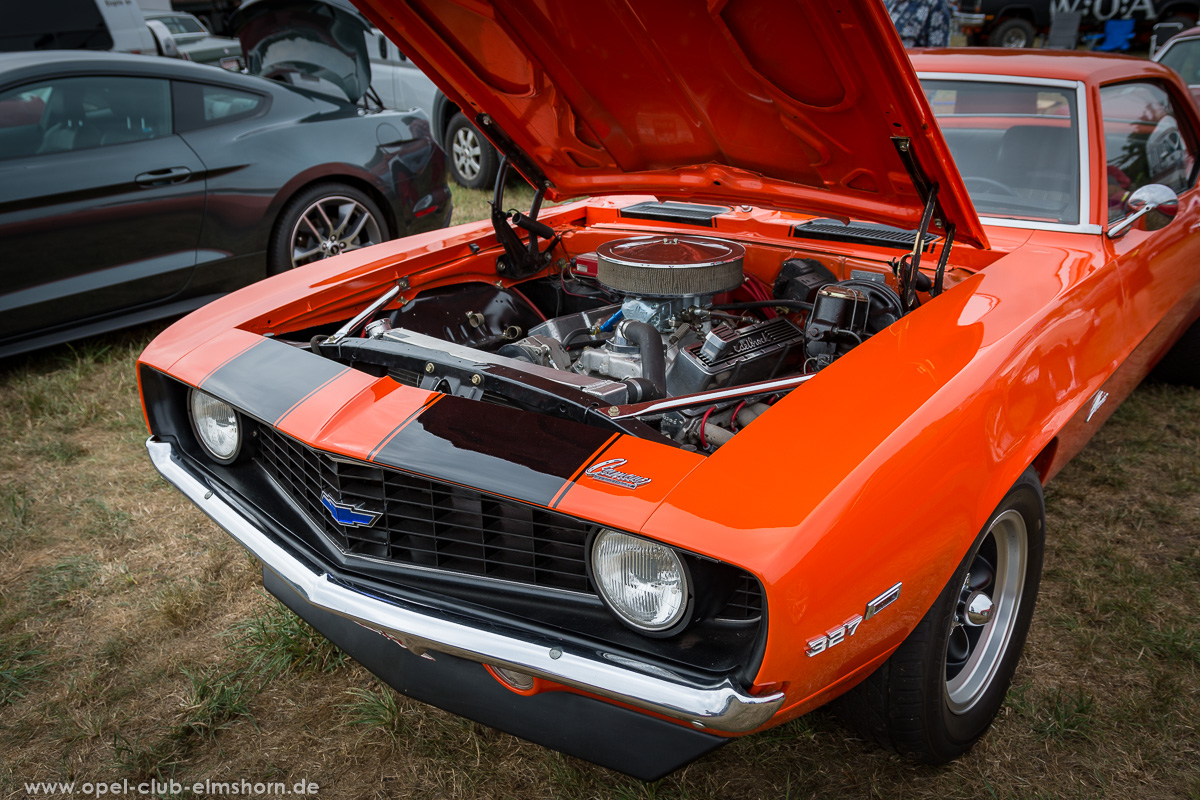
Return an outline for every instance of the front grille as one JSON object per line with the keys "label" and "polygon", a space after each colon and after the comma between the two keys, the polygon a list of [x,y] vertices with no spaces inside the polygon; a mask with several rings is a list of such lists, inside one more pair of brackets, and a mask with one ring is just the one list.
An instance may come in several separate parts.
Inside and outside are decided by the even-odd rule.
{"label": "front grille", "polygon": [[745,621],[756,620],[760,618],[762,613],[762,594],[759,582],[752,576],[748,574],[743,574],[738,585],[730,599],[718,615],[721,619]]}
{"label": "front grille", "polygon": [[[408,566],[421,567],[583,593],[593,593],[587,576],[586,540],[596,526],[567,515],[393,469],[337,459],[313,449],[267,426],[259,427],[256,461],[306,513],[323,533],[345,553]],[[744,572],[737,588],[717,618],[750,622],[762,616],[762,591],[758,580]],[[335,501],[381,515],[372,527],[345,526],[335,521],[320,499],[327,492]]]}
{"label": "front grille", "polygon": [[[344,552],[410,566],[423,567],[579,592],[590,592],[585,560],[585,541],[593,526],[569,516],[403,472],[362,463],[337,460],[264,426],[260,431],[257,461]],[[347,526],[335,522],[321,502],[321,493],[327,493],[336,501],[383,514],[371,528]]]}

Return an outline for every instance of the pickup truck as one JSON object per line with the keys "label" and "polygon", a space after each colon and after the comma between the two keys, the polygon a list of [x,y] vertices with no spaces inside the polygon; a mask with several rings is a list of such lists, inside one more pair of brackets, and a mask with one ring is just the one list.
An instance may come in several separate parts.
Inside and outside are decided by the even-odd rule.
{"label": "pickup truck", "polygon": [[1162,22],[1179,22],[1185,29],[1195,26],[1200,10],[1200,3],[1193,0],[961,0],[955,15],[955,24],[960,25],[970,44],[987,44],[993,46],[1016,48],[1033,46],[1036,35],[1048,33],[1055,14],[1067,11],[1083,12],[1080,33],[1102,33],[1106,21],[1113,19],[1135,19],[1137,33],[1148,35],[1152,25]]}

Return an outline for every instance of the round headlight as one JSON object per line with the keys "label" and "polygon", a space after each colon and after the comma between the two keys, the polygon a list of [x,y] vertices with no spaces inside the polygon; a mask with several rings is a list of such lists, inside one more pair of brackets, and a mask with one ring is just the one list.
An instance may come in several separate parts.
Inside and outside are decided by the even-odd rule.
{"label": "round headlight", "polygon": [[220,463],[230,463],[235,460],[241,448],[241,430],[237,413],[230,405],[204,392],[194,389],[190,393],[189,404],[192,423],[198,439],[209,456]]}
{"label": "round headlight", "polygon": [[683,563],[675,551],[667,546],[645,539],[610,530],[603,530],[596,536],[592,546],[592,572],[601,597],[615,614],[628,624],[644,632],[664,632],[681,623],[687,613],[689,592],[687,574]]}

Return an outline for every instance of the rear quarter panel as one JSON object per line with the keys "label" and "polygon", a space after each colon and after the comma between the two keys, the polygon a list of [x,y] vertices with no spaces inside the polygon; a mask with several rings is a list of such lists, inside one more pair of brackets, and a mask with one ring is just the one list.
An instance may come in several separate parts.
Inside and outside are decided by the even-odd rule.
{"label": "rear quarter panel", "polygon": [[[412,208],[421,191],[431,192],[428,166],[435,149],[421,131],[429,126],[423,118],[388,114],[358,116],[351,107],[289,92],[273,92],[272,108],[262,117],[185,133],[184,138],[206,165],[208,202],[199,248],[201,256],[194,288],[230,289],[266,276],[267,245],[273,229],[287,202],[305,187],[319,181],[338,181],[367,189],[388,216],[394,233],[404,235]],[[381,140],[388,142],[398,139],[410,140],[396,147],[381,148]]]}

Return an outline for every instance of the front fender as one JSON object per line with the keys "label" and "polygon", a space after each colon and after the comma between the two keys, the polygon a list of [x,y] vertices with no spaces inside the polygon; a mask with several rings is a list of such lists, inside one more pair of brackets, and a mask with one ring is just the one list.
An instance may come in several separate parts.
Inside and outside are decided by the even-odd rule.
{"label": "front fender", "polygon": [[[909,634],[930,606],[992,511],[1023,471],[1119,365],[1123,298],[1116,271],[1105,268],[1091,236],[1061,236],[1058,246],[1026,245],[869,340],[781,401],[690,474],[642,528],[644,533],[738,564],[758,575],[767,593],[769,636],[758,684],[788,684],[788,700],[776,722],[804,712],[850,686]],[[862,625],[840,645],[811,658],[805,654],[806,642],[864,613],[866,603],[898,582],[903,584],[900,600]]]}

